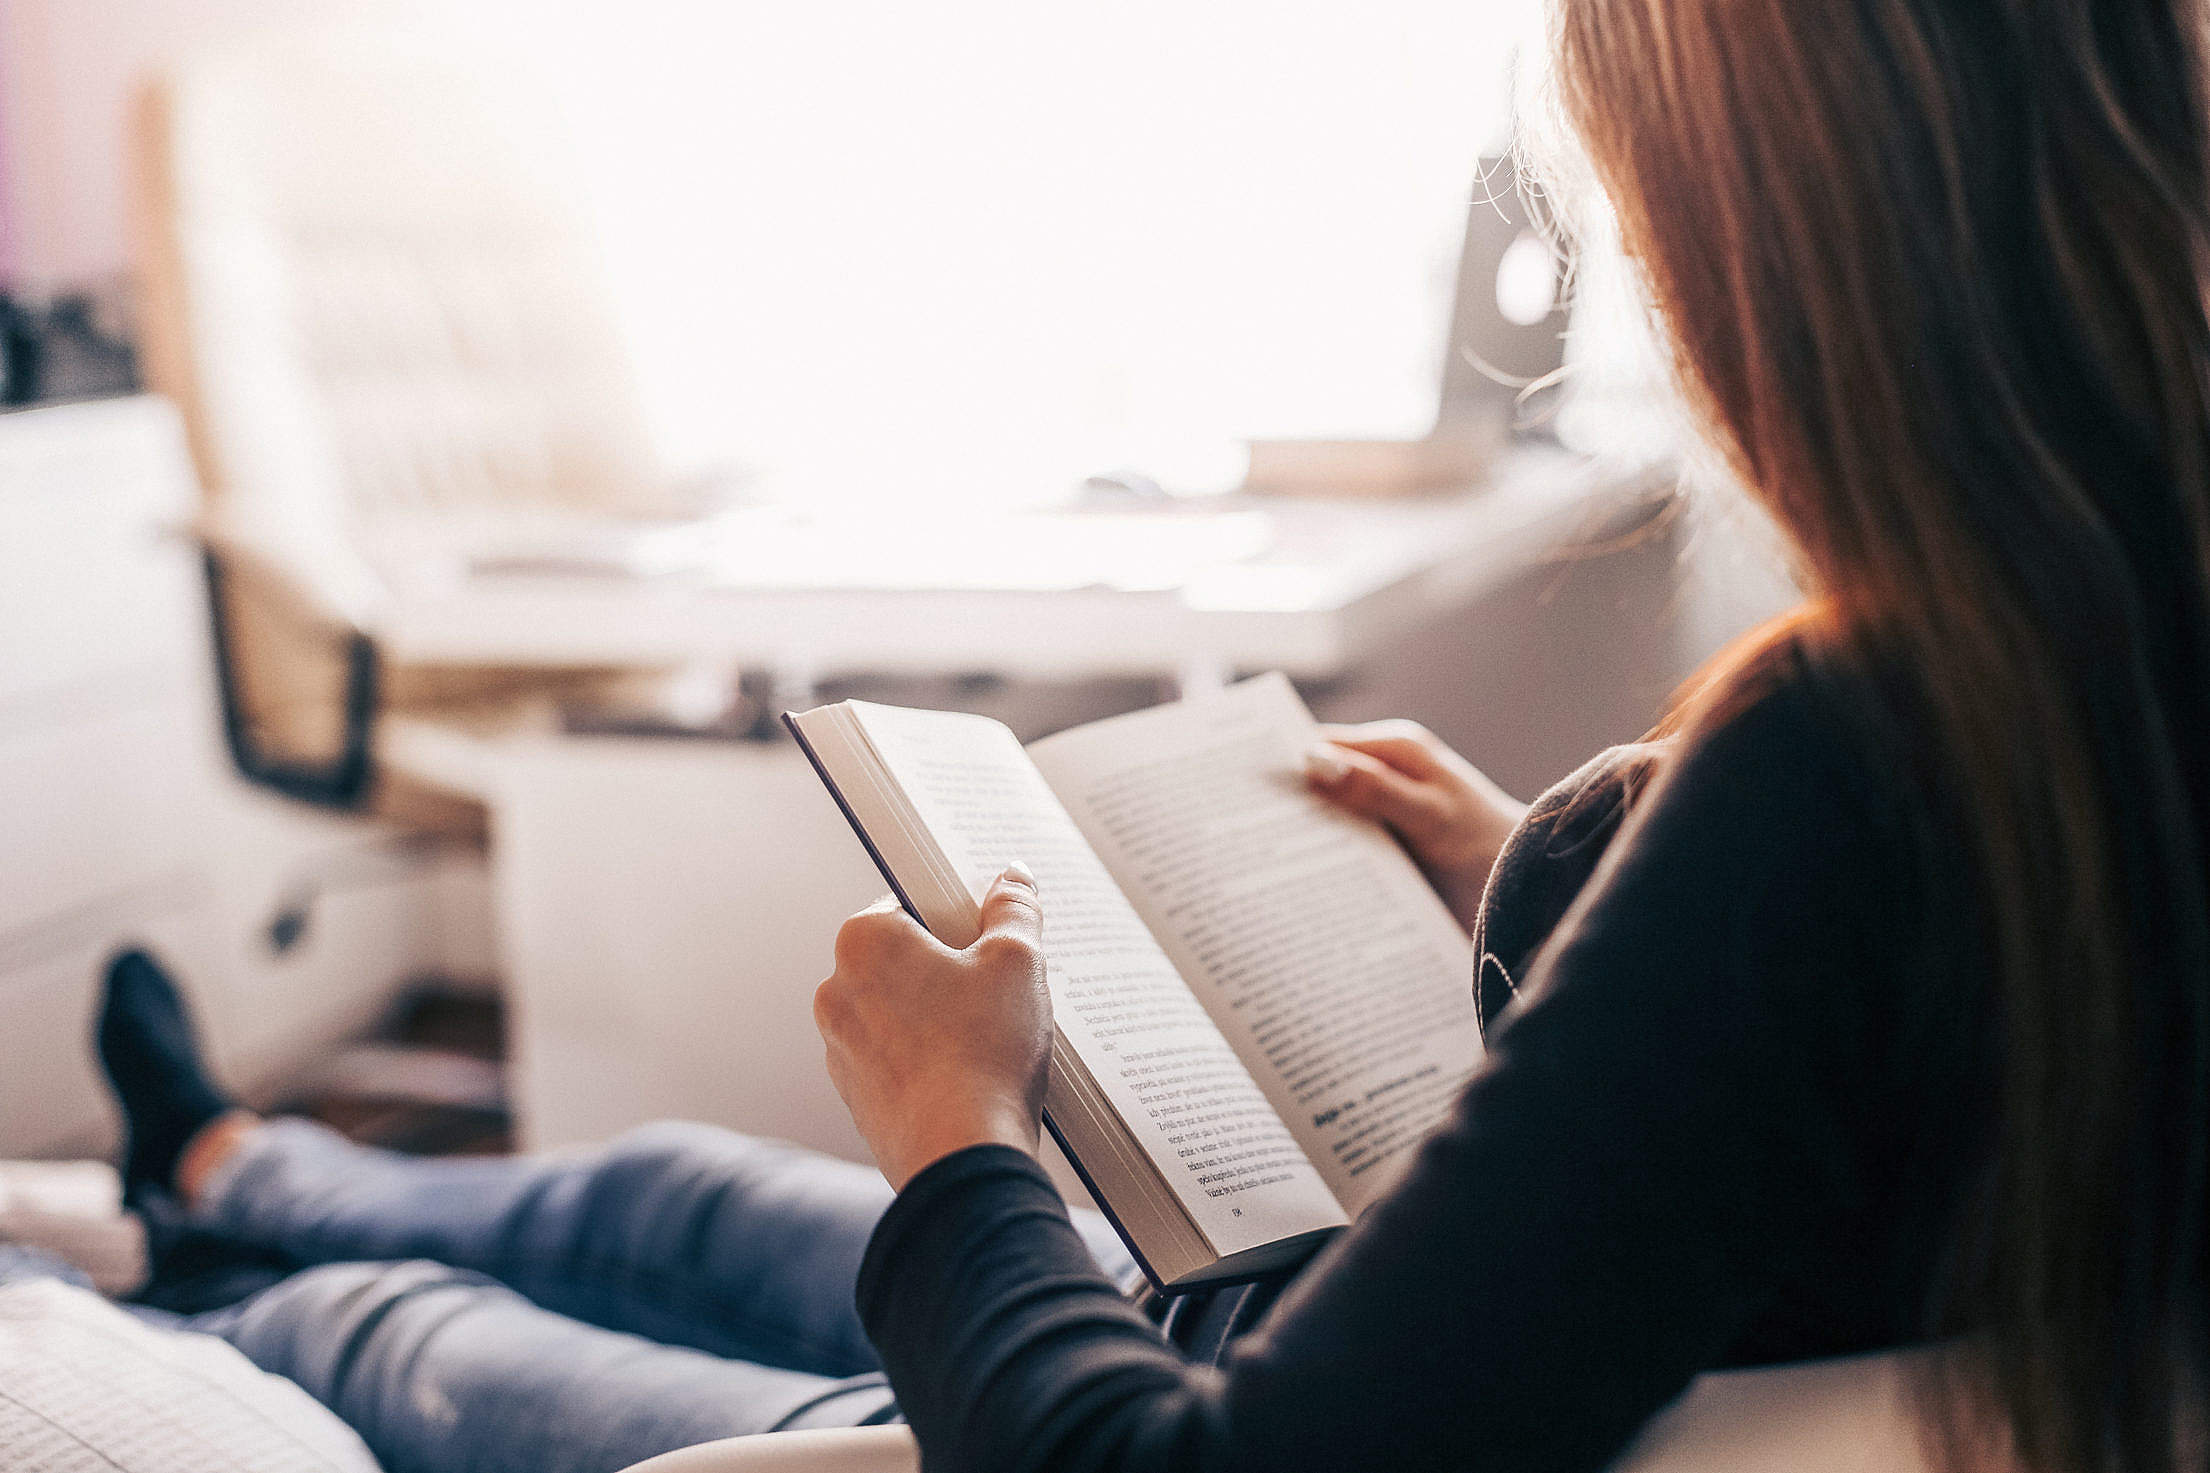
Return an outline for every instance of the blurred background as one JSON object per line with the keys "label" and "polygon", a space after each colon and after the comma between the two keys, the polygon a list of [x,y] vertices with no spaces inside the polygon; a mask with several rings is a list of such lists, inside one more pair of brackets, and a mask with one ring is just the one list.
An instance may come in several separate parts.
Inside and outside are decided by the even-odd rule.
{"label": "blurred background", "polygon": [[1723,641],[1787,602],[1787,577],[1720,488],[1694,487],[1625,280],[1591,213],[1572,280],[1513,176],[1514,66],[1538,19],[1529,0],[1126,0],[1110,5],[849,0],[0,0],[0,1050],[0,1156],[97,1154],[113,1136],[83,1042],[100,963],[125,941],[149,941],[186,976],[226,1069],[256,1102],[309,1109],[365,1138],[429,1152],[562,1144],[674,1114],[859,1152],[822,1073],[807,1010],[838,920],[880,888],[774,715],[847,695],[989,711],[1028,737],[1280,667],[1324,719],[1421,718],[1522,798],[1652,723],[1673,686]]}

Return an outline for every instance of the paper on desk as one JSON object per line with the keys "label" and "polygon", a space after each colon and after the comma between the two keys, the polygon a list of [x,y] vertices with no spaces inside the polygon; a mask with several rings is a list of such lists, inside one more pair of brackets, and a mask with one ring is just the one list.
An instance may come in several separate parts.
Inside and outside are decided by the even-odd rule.
{"label": "paper on desk", "polygon": [[946,520],[914,518],[829,522],[779,510],[723,519],[710,560],[713,581],[720,586],[793,590],[1054,591],[1088,588],[1133,591],[1177,589],[1205,569],[1257,558],[1273,540],[1272,520],[1263,512],[1193,513],[1027,513]]}
{"label": "paper on desk", "polygon": [[690,523],[658,524],[538,520],[484,525],[439,518],[384,531],[377,561],[395,581],[414,586],[468,579],[555,578],[680,579],[718,587],[774,590],[1055,591],[1089,588],[1136,591],[1180,588],[1202,571],[1256,559],[1274,542],[1273,519],[1264,511],[1007,513],[958,516],[815,515],[783,506],[736,509]]}

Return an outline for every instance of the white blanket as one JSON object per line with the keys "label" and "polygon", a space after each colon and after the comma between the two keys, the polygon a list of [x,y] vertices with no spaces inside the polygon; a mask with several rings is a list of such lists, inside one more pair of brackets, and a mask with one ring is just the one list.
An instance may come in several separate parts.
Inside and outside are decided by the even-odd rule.
{"label": "white blanket", "polygon": [[211,1337],[150,1327],[88,1291],[47,1278],[0,1284],[0,1473],[319,1473],[377,1473],[377,1463],[354,1433],[293,1383],[258,1370],[231,1346]]}

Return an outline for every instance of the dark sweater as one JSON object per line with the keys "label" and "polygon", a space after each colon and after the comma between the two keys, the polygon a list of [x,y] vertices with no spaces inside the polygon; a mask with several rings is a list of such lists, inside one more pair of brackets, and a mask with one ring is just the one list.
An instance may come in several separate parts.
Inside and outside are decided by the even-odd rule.
{"label": "dark sweater", "polygon": [[1490,1054],[1403,1182],[1295,1278],[1253,1331],[1216,1346],[1171,1343],[1096,1272],[1043,1172],[1018,1150],[979,1146],[939,1161],[911,1181],[876,1232],[859,1280],[859,1307],[933,1473],[1098,1469],[1599,1469],[1699,1372],[1723,1366],[1869,1350],[1919,1339],[1941,1241],[1982,1144],[1990,1042],[1973,944],[1919,924],[1937,876],[1919,860],[1895,791],[1845,736],[1832,704],[1800,669],[1685,752],[1621,749],[1544,797],[1499,863],[1483,913],[1480,991]]}

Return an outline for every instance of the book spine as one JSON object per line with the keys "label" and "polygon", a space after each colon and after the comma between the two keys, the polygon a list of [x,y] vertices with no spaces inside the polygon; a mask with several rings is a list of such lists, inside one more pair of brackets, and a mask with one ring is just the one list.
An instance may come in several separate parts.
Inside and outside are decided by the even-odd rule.
{"label": "book spine", "polygon": [[1043,1125],[1099,1210],[1106,1218],[1140,1269],[1153,1292],[1162,1295],[1170,1295],[1177,1291],[1168,1289],[1137,1241],[1111,1206],[1108,1198],[1100,1189],[1058,1125],[1048,1105],[1042,1111]]}
{"label": "book spine", "polygon": [[850,804],[797,723],[794,713],[786,711],[782,716],[782,722],[837,805],[850,827],[905,912],[926,929],[926,922],[856,815]]}

